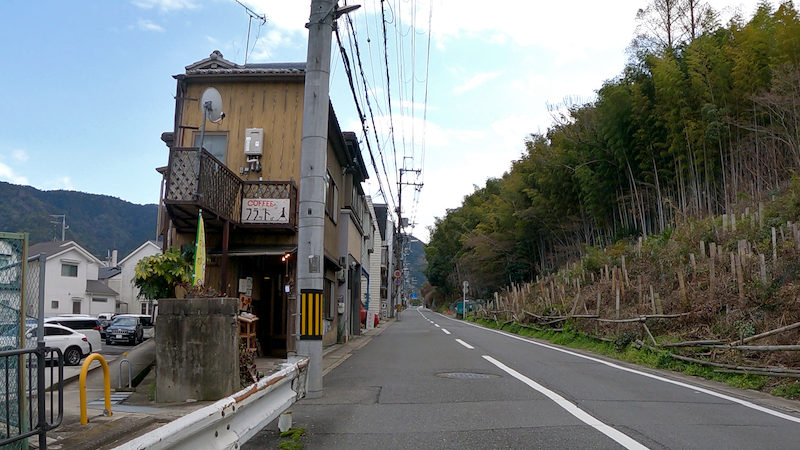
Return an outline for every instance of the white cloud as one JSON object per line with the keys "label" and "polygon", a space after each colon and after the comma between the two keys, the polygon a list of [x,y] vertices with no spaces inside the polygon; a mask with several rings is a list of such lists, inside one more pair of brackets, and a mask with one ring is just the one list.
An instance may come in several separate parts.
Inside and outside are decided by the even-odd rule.
{"label": "white cloud", "polygon": [[[276,49],[282,46],[289,46],[292,42],[291,33],[279,30],[268,30],[265,35],[262,29],[262,34],[255,43],[250,44],[253,48],[248,57],[248,62],[262,62],[271,59]],[[256,38],[251,32],[251,40]]]}
{"label": "white cloud", "polygon": [[165,32],[164,28],[156,24],[149,20],[145,19],[138,19],[137,25],[139,29],[144,31],[148,31]]}
{"label": "white cloud", "polygon": [[219,43],[219,41],[213,37],[211,36],[206,36],[206,40],[210,43],[215,45]]}
{"label": "white cloud", "polygon": [[192,0],[132,0],[132,4],[143,9],[158,9],[162,12],[167,12],[185,9],[193,9],[199,6]]}
{"label": "white cloud", "polygon": [[20,162],[24,163],[25,162],[29,159],[28,155],[26,151],[21,149],[16,149],[12,151],[12,158],[17,161]]}
{"label": "white cloud", "polygon": [[62,176],[54,179],[50,182],[46,184],[46,189],[57,189],[72,190],[76,190],[72,182],[71,177],[67,176]]}
{"label": "white cloud", "polygon": [[305,33],[305,25],[308,21],[310,12],[310,2],[306,1],[266,0],[243,0],[241,1],[257,13],[264,14],[267,18],[267,26],[277,27],[284,30],[301,31]]}
{"label": "white cloud", "polygon": [[459,94],[475,89],[496,78],[500,76],[500,73],[478,73],[453,88],[453,93]]}
{"label": "white cloud", "polygon": [[17,175],[11,167],[1,162],[0,163],[0,180],[6,181],[14,184],[18,184],[25,185],[29,184],[27,178],[23,176]]}

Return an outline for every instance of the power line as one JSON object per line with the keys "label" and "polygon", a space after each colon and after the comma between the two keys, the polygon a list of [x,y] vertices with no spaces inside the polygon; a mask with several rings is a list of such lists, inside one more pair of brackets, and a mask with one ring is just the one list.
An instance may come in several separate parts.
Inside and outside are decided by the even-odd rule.
{"label": "power line", "polygon": [[[373,167],[380,186],[383,191],[383,188],[380,178],[380,172],[377,166],[369,139],[368,138],[368,133],[366,129],[366,120],[360,105],[352,74],[351,66],[344,47],[343,47],[339,33],[338,28],[334,28],[334,32],[342,57],[343,63],[348,80],[362,127],[362,130],[365,136],[365,140]],[[388,186],[389,196],[392,201],[394,200],[394,195],[391,189],[391,183],[389,183],[389,178],[386,172],[385,164],[383,164]]]}

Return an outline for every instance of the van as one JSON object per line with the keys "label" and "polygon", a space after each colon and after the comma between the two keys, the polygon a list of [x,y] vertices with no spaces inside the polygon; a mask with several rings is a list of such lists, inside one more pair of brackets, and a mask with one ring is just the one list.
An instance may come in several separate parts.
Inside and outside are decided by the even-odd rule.
{"label": "van", "polygon": [[102,348],[102,340],[100,332],[101,328],[100,320],[94,317],[87,315],[82,315],[73,314],[46,318],[44,319],[45,323],[55,323],[79,332],[87,336],[90,347],[90,352],[100,352]]}

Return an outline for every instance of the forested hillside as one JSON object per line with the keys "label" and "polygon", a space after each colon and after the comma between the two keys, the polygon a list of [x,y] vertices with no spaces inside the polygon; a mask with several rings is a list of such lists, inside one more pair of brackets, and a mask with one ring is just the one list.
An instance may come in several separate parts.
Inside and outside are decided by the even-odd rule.
{"label": "forested hillside", "polygon": [[[461,280],[468,279],[476,295],[486,297],[514,283],[534,280],[583,255],[588,247],[607,247],[616,241],[667,235],[675,226],[705,217],[742,213],[783,190],[800,164],[800,19],[794,5],[788,1],[775,8],[763,1],[749,20],[738,16],[723,24],[714,10],[699,7],[697,1],[654,2],[638,15],[639,32],[630,47],[631,59],[619,76],[600,85],[594,102],[570,106],[545,134],[529,136],[523,155],[507,172],[466,197],[462,205],[436,220],[426,252],[428,278],[443,298],[458,293]],[[793,222],[798,220],[796,211],[775,214]]]}
{"label": "forested hillside", "polygon": [[66,240],[73,240],[103,260],[110,250],[118,250],[120,259],[149,239],[155,239],[158,206],[153,204],[145,205],[132,204],[114,197],[71,191],[41,191],[29,186],[21,186],[0,181],[0,231],[13,232],[29,232],[29,240],[32,244],[61,238],[61,220],[50,216],[65,214],[68,228],[65,234]]}

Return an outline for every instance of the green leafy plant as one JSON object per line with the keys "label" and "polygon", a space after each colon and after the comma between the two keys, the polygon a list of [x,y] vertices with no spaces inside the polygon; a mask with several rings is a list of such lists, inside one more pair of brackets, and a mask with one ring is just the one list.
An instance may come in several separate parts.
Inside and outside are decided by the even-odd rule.
{"label": "green leafy plant", "polygon": [[140,290],[139,296],[149,300],[156,300],[162,298],[170,298],[175,296],[175,286],[190,283],[192,267],[191,263],[177,248],[171,248],[164,253],[143,258],[136,264],[133,282]]}

